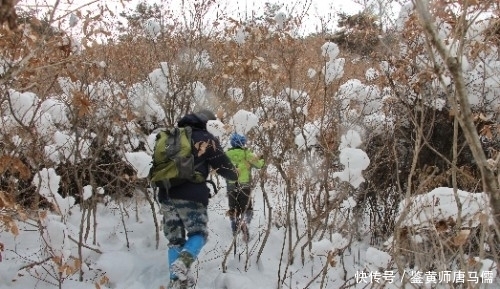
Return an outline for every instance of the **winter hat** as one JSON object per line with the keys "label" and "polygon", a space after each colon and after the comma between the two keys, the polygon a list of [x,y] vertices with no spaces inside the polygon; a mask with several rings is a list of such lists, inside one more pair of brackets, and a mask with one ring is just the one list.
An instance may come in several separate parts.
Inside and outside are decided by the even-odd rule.
{"label": "winter hat", "polygon": [[246,144],[246,137],[242,135],[235,133],[233,133],[230,137],[230,143],[232,147],[244,147]]}
{"label": "winter hat", "polygon": [[215,120],[217,119],[215,115],[212,111],[205,109],[199,111],[194,113],[194,114],[200,121],[204,123],[208,122],[208,120]]}

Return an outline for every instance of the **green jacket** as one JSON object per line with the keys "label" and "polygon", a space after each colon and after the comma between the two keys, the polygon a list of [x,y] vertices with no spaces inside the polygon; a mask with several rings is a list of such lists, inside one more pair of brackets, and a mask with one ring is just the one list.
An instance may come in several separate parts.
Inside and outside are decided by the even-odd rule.
{"label": "green jacket", "polygon": [[227,150],[226,154],[236,168],[238,172],[238,183],[242,184],[246,184],[250,183],[251,177],[251,169],[256,168],[261,169],[264,165],[264,160],[259,158],[252,152],[246,148],[242,148],[237,147]]}

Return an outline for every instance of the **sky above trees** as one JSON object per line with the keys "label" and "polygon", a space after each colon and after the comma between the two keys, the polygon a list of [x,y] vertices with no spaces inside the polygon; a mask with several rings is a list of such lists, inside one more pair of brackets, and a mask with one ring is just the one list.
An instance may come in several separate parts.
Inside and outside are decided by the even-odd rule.
{"label": "sky above trees", "polygon": [[[301,33],[307,34],[321,30],[321,26],[327,24],[329,29],[333,29],[336,23],[336,14],[342,12],[352,15],[362,10],[363,6],[352,0],[340,1],[306,0],[284,1],[244,0],[231,1],[229,0],[218,0],[216,5],[213,5],[205,18],[208,23],[215,21],[217,17],[224,16],[230,17],[238,20],[249,19],[264,16],[266,9],[266,2],[269,2],[280,7],[279,11],[288,15],[301,17],[303,23],[301,27]],[[59,1],[56,17],[62,17],[62,27],[68,27],[70,23],[69,19],[72,11],[81,7],[86,7],[81,11],[89,11],[96,14],[101,12],[100,7],[104,6],[115,15],[108,13],[107,19],[110,20],[115,16],[122,21],[124,20],[118,14],[124,11],[134,11],[136,6],[143,1],[139,0],[123,1],[114,0],[110,1],[96,0],[77,1],[69,4],[64,1]],[[195,1],[167,0],[146,1],[150,5],[157,4],[164,8],[168,7],[172,12],[180,18],[191,17],[190,13],[184,13],[187,11],[193,11]],[[21,0],[17,6],[35,9],[39,10],[43,15],[48,9],[52,9],[57,1],[53,0]],[[398,12],[395,5],[394,11]]]}

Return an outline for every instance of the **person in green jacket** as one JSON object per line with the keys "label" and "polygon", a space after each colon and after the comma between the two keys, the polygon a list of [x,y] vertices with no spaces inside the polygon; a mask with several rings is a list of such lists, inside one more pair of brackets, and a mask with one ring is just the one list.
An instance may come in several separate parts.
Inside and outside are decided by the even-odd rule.
{"label": "person in green jacket", "polygon": [[261,158],[256,156],[250,149],[246,148],[246,138],[244,135],[233,133],[230,138],[231,147],[226,153],[229,158],[238,171],[238,178],[237,182],[228,181],[228,185],[227,189],[228,193],[228,201],[229,209],[228,214],[230,218],[232,231],[235,236],[240,230],[243,234],[243,240],[248,242],[249,236],[248,225],[249,225],[253,216],[253,211],[251,193],[251,169],[254,168],[261,169],[264,165],[264,160]]}

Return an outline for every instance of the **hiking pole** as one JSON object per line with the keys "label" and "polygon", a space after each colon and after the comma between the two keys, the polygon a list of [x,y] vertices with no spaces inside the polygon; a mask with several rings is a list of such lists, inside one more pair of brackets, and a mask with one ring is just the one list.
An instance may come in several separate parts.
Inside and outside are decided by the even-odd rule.
{"label": "hiking pole", "polygon": [[237,244],[237,235],[233,238],[236,240],[234,240],[233,255],[235,257],[237,252],[237,248],[236,250]]}
{"label": "hiking pole", "polygon": [[[233,252],[233,257],[235,257],[237,253],[237,240],[239,232],[240,228],[239,230],[239,225],[237,225],[237,228],[235,233],[233,233],[233,245],[234,243]],[[236,223],[239,224],[239,221]]]}

